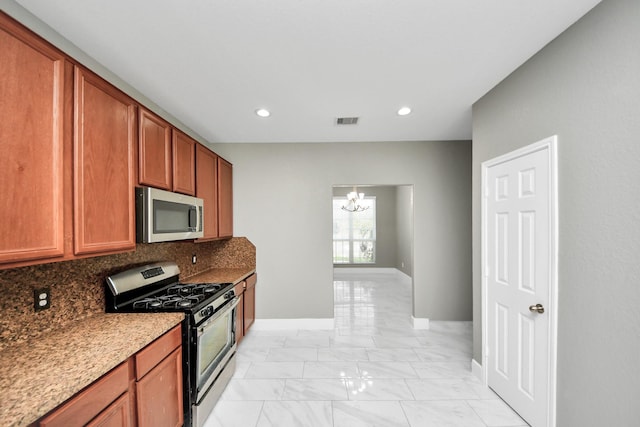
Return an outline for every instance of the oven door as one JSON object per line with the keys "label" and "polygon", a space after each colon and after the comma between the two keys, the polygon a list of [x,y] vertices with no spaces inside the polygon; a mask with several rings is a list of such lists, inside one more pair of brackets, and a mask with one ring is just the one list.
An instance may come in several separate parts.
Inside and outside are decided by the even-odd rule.
{"label": "oven door", "polygon": [[197,391],[196,404],[198,404],[211,386],[214,381],[235,351],[235,310],[240,298],[236,296],[232,301],[198,327],[196,333],[197,340],[196,351],[196,365],[195,363]]}

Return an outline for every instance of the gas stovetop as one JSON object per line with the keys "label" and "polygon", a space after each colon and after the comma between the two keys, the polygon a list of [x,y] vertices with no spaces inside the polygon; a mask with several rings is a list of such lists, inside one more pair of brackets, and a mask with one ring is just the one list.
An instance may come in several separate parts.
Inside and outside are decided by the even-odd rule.
{"label": "gas stovetop", "polygon": [[133,308],[141,311],[150,310],[157,310],[174,311],[184,309],[190,309],[196,307],[199,303],[211,298],[215,298],[217,294],[224,291],[227,284],[209,283],[202,283],[198,284],[179,284],[173,285],[165,289],[165,291],[135,300],[131,303]]}
{"label": "gas stovetop", "polygon": [[161,262],[133,268],[111,276],[106,279],[106,312],[184,312],[193,316],[196,324],[205,320],[234,298],[233,283],[179,283],[179,267],[174,262]]}

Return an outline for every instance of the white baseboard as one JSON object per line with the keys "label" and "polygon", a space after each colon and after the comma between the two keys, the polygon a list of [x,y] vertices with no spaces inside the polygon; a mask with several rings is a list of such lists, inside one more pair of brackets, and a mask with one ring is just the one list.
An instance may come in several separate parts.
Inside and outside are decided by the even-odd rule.
{"label": "white baseboard", "polygon": [[484,377],[483,368],[475,359],[471,359],[471,373],[481,381],[484,382]]}
{"label": "white baseboard", "polygon": [[316,319],[310,318],[301,319],[256,319],[251,328],[255,330],[290,330],[294,329],[317,330],[330,330],[335,328],[335,322],[333,318],[324,318]]}
{"label": "white baseboard", "polygon": [[400,270],[395,268],[377,268],[373,267],[355,268],[350,267],[342,268],[335,268],[334,266],[333,273],[334,271],[334,276],[347,275],[367,274],[372,275],[395,275],[402,282],[411,285],[412,283],[412,278],[408,275]]}
{"label": "white baseboard", "polygon": [[400,270],[396,269],[396,273],[400,280],[410,285],[411,283],[412,285],[412,280],[411,276],[408,275]]}
{"label": "white baseboard", "polygon": [[353,268],[351,267],[339,268],[333,267],[334,274],[391,274],[395,274],[398,270],[394,268],[379,268],[373,267]]}
{"label": "white baseboard", "polygon": [[429,320],[428,318],[417,318],[413,316],[412,315],[413,327],[414,329],[425,330],[426,330],[430,329]]}
{"label": "white baseboard", "polygon": [[430,323],[430,329],[441,332],[458,334],[463,333],[472,333],[472,321],[450,321],[432,320]]}

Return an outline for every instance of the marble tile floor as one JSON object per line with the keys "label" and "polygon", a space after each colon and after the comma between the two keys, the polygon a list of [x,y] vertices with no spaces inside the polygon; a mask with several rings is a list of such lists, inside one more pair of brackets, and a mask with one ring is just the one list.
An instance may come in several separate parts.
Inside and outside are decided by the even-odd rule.
{"label": "marble tile floor", "polygon": [[411,285],[394,274],[360,274],[336,273],[334,280],[335,328],[331,330],[285,330],[271,331],[251,330],[241,343],[237,355],[237,370],[204,427],[515,427],[528,426],[515,412],[471,374],[471,322],[430,322],[430,330],[414,330],[411,321]]}

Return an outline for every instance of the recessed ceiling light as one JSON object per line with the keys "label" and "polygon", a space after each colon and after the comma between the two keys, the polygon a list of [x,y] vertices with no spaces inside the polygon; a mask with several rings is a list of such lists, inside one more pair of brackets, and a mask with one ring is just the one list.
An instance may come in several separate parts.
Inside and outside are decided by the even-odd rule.
{"label": "recessed ceiling light", "polygon": [[411,108],[407,107],[401,107],[397,112],[398,115],[403,116],[407,115],[411,113]]}
{"label": "recessed ceiling light", "polygon": [[265,118],[270,116],[270,112],[268,110],[264,109],[258,109],[254,112],[259,116]]}

